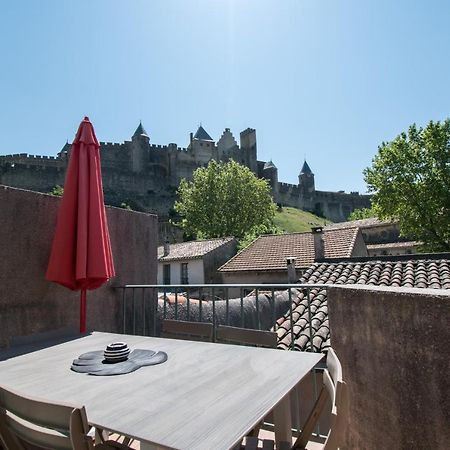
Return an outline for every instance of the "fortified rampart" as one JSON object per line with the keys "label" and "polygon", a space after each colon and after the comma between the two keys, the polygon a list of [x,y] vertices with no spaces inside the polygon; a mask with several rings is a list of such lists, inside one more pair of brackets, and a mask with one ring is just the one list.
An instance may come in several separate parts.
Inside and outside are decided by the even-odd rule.
{"label": "fortified rampart", "polygon": [[[113,206],[127,205],[138,211],[153,212],[166,217],[170,215],[176,198],[176,190],[182,178],[191,179],[194,171],[198,168],[204,166],[212,159],[225,161],[232,159],[250,168],[257,176],[267,179],[271,186],[274,200],[278,203],[311,211],[334,221],[344,221],[354,209],[371,206],[369,196],[352,193],[315,191],[314,175],[305,161],[299,175],[299,185],[278,182],[278,170],[272,162],[257,161],[256,130],[249,128],[241,132],[239,146],[230,129],[226,128],[216,143],[201,125],[194,136],[191,132],[189,145],[185,148],[179,147],[175,144],[161,145],[150,143],[150,138],[140,123],[131,139],[122,143],[100,142],[104,194],[106,202]],[[0,156],[0,184],[43,192],[49,192],[57,185],[63,186],[71,145],[66,143],[56,157],[30,155],[25,153]]]}

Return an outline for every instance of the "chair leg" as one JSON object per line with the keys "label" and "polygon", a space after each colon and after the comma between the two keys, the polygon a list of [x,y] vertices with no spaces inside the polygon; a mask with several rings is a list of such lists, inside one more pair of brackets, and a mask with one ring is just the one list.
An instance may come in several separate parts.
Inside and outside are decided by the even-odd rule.
{"label": "chair leg", "polygon": [[274,450],[274,441],[265,439],[266,440],[263,440],[262,450]]}
{"label": "chair leg", "polygon": [[244,449],[247,450],[257,450],[258,448],[258,438],[254,436],[248,436],[245,438],[246,440]]}

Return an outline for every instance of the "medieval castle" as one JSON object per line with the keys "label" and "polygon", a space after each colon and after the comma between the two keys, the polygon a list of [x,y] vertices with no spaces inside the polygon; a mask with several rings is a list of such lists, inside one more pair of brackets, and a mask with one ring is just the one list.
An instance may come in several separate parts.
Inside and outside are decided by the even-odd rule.
{"label": "medieval castle", "polygon": [[[185,148],[179,148],[176,144],[160,145],[151,144],[149,136],[140,123],[130,141],[119,143],[101,142],[101,157],[104,193],[106,204],[120,206],[125,203],[133,209],[156,213],[161,216],[168,216],[172,210],[178,185],[182,178],[191,179],[194,170],[205,165],[212,159],[225,161],[232,159],[246,166],[259,177],[267,179],[270,184],[275,202],[284,206],[291,206],[314,212],[336,222],[346,220],[353,209],[371,206],[369,196],[353,193],[319,191],[315,189],[314,175],[305,160],[299,174],[299,181],[297,185],[278,182],[278,170],[272,161],[266,162],[257,160],[256,130],[249,128],[240,133],[240,146],[228,127],[216,143],[201,125],[195,134],[191,133],[189,145]],[[56,157],[17,154],[0,156],[0,184],[49,193],[56,185],[64,186],[65,173],[69,158],[70,144],[66,143]]]}

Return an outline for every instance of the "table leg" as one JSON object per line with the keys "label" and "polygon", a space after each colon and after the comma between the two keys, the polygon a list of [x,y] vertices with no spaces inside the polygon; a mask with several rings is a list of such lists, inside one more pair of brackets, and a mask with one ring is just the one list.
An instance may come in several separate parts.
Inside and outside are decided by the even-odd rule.
{"label": "table leg", "polygon": [[279,446],[280,442],[286,442],[291,443],[292,441],[291,418],[290,393],[282,399],[274,409],[273,413],[274,415],[274,424],[275,438],[277,449]]}

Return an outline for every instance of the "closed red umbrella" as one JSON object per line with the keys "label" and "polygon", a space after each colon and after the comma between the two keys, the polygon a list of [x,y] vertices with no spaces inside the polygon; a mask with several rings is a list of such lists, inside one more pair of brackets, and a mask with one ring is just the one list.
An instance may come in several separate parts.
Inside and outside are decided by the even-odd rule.
{"label": "closed red umbrella", "polygon": [[48,280],[58,283],[72,290],[80,290],[80,332],[84,333],[86,329],[86,291],[97,288],[114,276],[114,268],[104,203],[102,184],[99,146],[94,129],[87,116],[81,123],[71,148],[70,158],[65,181],[64,192],[59,209],[56,229],[46,276]]}

